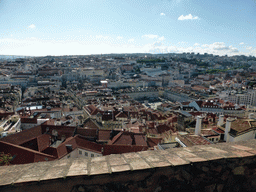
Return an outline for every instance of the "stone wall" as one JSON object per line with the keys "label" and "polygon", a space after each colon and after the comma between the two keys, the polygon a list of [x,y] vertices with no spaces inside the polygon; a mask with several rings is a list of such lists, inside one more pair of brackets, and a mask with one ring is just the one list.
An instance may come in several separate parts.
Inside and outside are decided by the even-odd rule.
{"label": "stone wall", "polygon": [[80,192],[102,192],[106,191],[113,192],[135,192],[139,191],[143,192],[196,191],[218,192],[235,191],[256,191],[256,140],[251,140],[244,142],[230,143],[184,148],[180,148],[157,151],[148,151],[133,153],[129,153],[118,155],[112,155],[87,159],[79,158],[29,164],[0,167],[0,191],[14,191],[21,192],[25,191],[50,192],[57,191]]}

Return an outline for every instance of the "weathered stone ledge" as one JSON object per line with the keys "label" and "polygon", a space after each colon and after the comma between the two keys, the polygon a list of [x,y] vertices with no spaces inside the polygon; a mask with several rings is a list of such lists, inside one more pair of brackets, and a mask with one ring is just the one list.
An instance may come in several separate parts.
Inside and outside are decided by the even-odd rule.
{"label": "weathered stone ledge", "polygon": [[[145,181],[145,178],[158,178],[158,183],[154,183],[155,189],[162,186],[159,177],[167,176],[169,183],[171,178],[175,180],[190,183],[189,186],[193,186],[196,182],[200,182],[195,187],[196,190],[204,179],[203,186],[205,191],[210,184],[213,189],[217,189],[217,185],[221,184],[224,189],[227,184],[219,178],[223,178],[227,173],[227,177],[245,176],[245,178],[254,177],[250,181],[250,186],[252,189],[256,188],[256,140],[250,140],[245,142],[227,143],[212,145],[197,146],[186,148],[178,148],[161,151],[147,151],[105,156],[86,159],[81,158],[60,160],[27,164],[22,165],[4,166],[0,167],[0,191],[31,191],[36,188],[40,191],[86,191],[87,187],[91,188],[96,191],[97,186],[105,187],[111,183],[122,183],[127,187],[129,183]],[[147,188],[148,184],[144,186],[137,185],[138,189]],[[195,182],[193,178],[198,178]],[[249,170],[249,176],[246,175]],[[213,180],[216,184],[212,183]]]}

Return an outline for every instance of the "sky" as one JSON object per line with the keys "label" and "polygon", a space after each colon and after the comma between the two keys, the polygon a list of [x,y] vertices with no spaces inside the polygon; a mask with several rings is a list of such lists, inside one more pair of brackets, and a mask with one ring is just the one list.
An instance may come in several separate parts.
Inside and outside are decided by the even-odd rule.
{"label": "sky", "polygon": [[115,53],[180,53],[184,52],[205,53],[220,55],[249,55],[256,56],[256,0],[224,0],[220,1],[210,0],[42,0],[0,0],[0,55],[24,55],[35,56],[58,55],[81,55]]}

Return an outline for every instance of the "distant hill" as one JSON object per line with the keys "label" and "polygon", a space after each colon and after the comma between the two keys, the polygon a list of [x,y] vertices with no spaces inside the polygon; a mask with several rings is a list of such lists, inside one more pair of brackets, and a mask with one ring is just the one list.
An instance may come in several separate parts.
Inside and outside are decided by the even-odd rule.
{"label": "distant hill", "polygon": [[32,56],[15,55],[0,55],[0,60],[10,60],[8,59],[12,60],[18,58],[28,58]]}

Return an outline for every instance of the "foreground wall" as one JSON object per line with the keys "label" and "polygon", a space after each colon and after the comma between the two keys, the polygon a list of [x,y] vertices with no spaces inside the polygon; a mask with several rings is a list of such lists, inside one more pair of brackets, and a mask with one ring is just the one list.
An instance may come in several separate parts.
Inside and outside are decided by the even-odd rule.
{"label": "foreground wall", "polygon": [[43,192],[64,191],[73,192],[77,191],[100,192],[106,191],[117,192],[135,192],[139,191],[143,192],[178,191],[215,191],[219,192],[224,191],[256,191],[256,140],[250,140],[246,142],[230,143],[185,148],[171,149],[163,151],[147,151],[135,153],[128,153],[120,155],[112,155],[87,159],[80,158],[30,164],[0,167],[0,191],[12,191],[23,192],[32,191]]}

